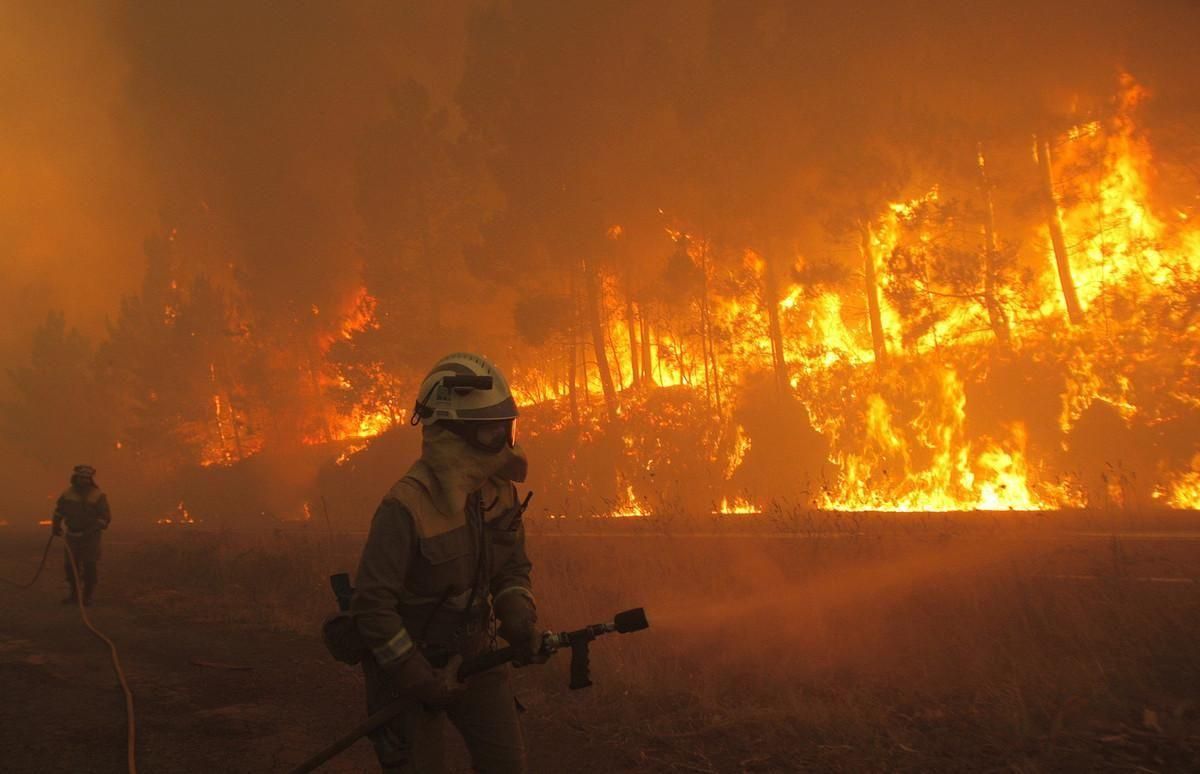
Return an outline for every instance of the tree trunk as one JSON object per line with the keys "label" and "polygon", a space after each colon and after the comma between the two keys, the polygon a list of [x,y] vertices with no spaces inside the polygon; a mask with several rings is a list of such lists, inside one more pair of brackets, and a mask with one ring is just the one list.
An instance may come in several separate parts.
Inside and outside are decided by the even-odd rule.
{"label": "tree trunk", "polygon": [[580,425],[580,415],[577,389],[578,369],[577,336],[578,324],[578,312],[577,295],[575,285],[574,272],[570,272],[569,283],[569,295],[571,303],[571,321],[568,334],[569,340],[568,393],[569,404],[572,423],[577,429]]}
{"label": "tree trunk", "polygon": [[238,426],[238,407],[234,400],[234,392],[236,385],[232,369],[229,365],[229,357],[228,352],[223,352],[222,356],[227,400],[236,453],[239,461],[245,458],[241,438],[241,432]]}
{"label": "tree trunk", "polygon": [[643,305],[640,301],[637,308],[640,328],[640,341],[642,365],[641,370],[643,379],[651,384],[656,384],[654,373],[654,363],[652,355],[650,329]]}
{"label": "tree trunk", "polygon": [[982,143],[977,143],[977,158],[980,181],[986,204],[984,215],[985,257],[984,297],[990,326],[999,343],[1006,348],[1010,343],[1010,333],[1008,321],[1004,309],[997,296],[997,243],[995,233],[994,208],[991,186],[987,173],[984,153]]}
{"label": "tree trunk", "polygon": [[720,370],[717,347],[714,339],[711,309],[709,302],[709,267],[710,261],[709,244],[706,240],[702,253],[704,279],[704,307],[706,314],[705,336],[707,344],[708,356],[711,360],[711,373],[713,381],[713,392],[717,413],[721,414],[723,409],[720,376]]}
{"label": "tree trunk", "polygon": [[[788,377],[779,312],[779,296],[777,280],[773,266],[773,262],[770,256],[762,255],[763,271],[762,283],[764,304],[768,313],[768,332],[771,345],[773,369],[777,386],[782,393],[788,389]],[[779,250],[772,250],[772,254],[777,255]]]}
{"label": "tree trunk", "polygon": [[[224,405],[228,414],[233,442],[236,461],[241,461],[244,457],[237,421],[236,407],[233,402],[232,393],[233,389],[228,379],[218,379],[214,361],[210,365],[210,376],[214,399],[218,400],[216,418],[218,437],[224,454],[225,440],[221,424],[221,404],[219,398],[224,382],[226,399]],[[223,365],[229,361],[226,354],[222,353]],[[225,366],[222,373],[227,373],[229,369]]]}
{"label": "tree trunk", "polygon": [[860,236],[860,250],[863,261],[865,286],[874,354],[877,368],[882,369],[886,367],[888,358],[885,335],[883,329],[876,276],[876,262],[872,246],[873,239],[870,224],[864,220],[859,222]]}
{"label": "tree trunk", "polygon": [[700,305],[702,356],[704,360],[704,371],[706,398],[710,405],[710,411],[715,404],[716,413],[721,414],[721,400],[717,375],[716,354],[713,347],[711,332],[711,316],[709,306],[709,278],[708,267],[709,261],[707,240],[701,244],[701,260],[702,282]]}
{"label": "tree trunk", "polygon": [[226,403],[230,420],[230,426],[234,444],[234,448],[237,462],[245,458],[242,445],[235,404],[234,404],[231,391],[226,391]]}
{"label": "tree trunk", "polygon": [[587,349],[586,345],[581,345],[578,350],[580,371],[580,383],[582,394],[584,408],[590,410],[591,404],[590,379],[587,357]]}
{"label": "tree trunk", "polygon": [[578,377],[576,336],[572,330],[569,345],[568,386],[568,399],[571,419],[574,426],[578,428],[580,424],[579,406],[576,381]]}
{"label": "tree trunk", "polygon": [[639,385],[641,377],[639,346],[637,332],[637,323],[635,313],[635,291],[637,284],[637,280],[635,276],[636,266],[629,256],[627,248],[623,243],[620,248],[620,263],[624,268],[624,313],[629,345],[628,355],[631,372],[631,387],[635,388]]}
{"label": "tree trunk", "polygon": [[1059,277],[1069,321],[1073,324],[1082,324],[1084,317],[1073,278],[1054,189],[1054,183],[1050,155],[1050,145],[1048,137],[1044,136],[1037,141],[1037,155],[1041,173],[1043,205],[1053,248]]}
{"label": "tree trunk", "polygon": [[612,358],[612,362],[615,373],[615,386],[618,391],[624,389],[624,375],[621,358],[617,348],[616,339],[612,334],[611,330],[608,326],[604,326],[604,333],[605,341],[608,351]]}
{"label": "tree trunk", "polygon": [[595,272],[591,271],[585,258],[581,263],[584,274],[585,291],[588,321],[606,408],[609,419],[615,421],[617,417],[616,406],[616,393],[607,357],[598,277]]}
{"label": "tree trunk", "polygon": [[632,287],[627,285],[626,294],[625,315],[629,341],[629,353],[632,383],[633,388],[639,385],[640,379],[639,345],[636,327],[637,326],[634,309],[633,292]]}

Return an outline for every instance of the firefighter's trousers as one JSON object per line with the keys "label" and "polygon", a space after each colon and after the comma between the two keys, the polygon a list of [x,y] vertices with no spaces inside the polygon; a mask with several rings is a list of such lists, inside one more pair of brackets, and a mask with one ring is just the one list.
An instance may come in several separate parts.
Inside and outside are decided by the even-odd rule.
{"label": "firefighter's trousers", "polygon": [[[442,774],[445,770],[445,732],[447,718],[463,737],[475,770],[481,774],[526,774],[524,743],[509,677],[509,667],[505,665],[468,678],[466,692],[456,705],[445,711],[429,711],[414,700],[412,707],[386,727],[370,736],[385,774]],[[369,674],[379,668],[368,664],[368,706],[377,709],[396,697],[383,674]]]}

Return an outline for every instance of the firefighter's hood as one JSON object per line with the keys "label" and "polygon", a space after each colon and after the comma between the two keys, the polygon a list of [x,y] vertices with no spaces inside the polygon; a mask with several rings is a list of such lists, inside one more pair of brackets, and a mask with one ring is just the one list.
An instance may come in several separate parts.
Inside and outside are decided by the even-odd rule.
{"label": "firefighter's hood", "polygon": [[527,476],[528,463],[524,452],[519,444],[495,454],[486,453],[473,447],[457,435],[434,424],[423,428],[422,454],[420,460],[408,473],[409,477],[417,479],[430,493],[438,507],[445,515],[456,517],[464,512],[468,496],[481,488],[490,480],[499,488],[507,486],[508,482],[523,482]]}

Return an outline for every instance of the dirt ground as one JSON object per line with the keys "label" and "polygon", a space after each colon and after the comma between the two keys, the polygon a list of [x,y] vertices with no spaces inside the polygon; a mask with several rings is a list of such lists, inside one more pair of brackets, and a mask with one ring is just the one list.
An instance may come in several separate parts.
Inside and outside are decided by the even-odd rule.
{"label": "dirt ground", "polygon": [[[582,625],[637,603],[647,606],[652,630],[595,644],[592,689],[568,692],[565,653],[543,667],[514,671],[533,772],[677,772],[914,771],[1192,771],[1200,769],[1200,540],[1194,525],[1113,537],[1103,531],[962,527],[933,520],[881,533],[857,520],[820,530],[764,535],[658,532],[635,535],[543,533],[530,535],[543,616],[549,626]],[[147,533],[109,536],[93,622],[117,643],[137,704],[139,769],[144,772],[285,772],[363,717],[359,672],[330,661],[315,632],[329,604],[328,567],[352,567],[361,537],[325,543],[309,535],[274,535],[257,542]],[[0,586],[0,772],[120,772],[125,771],[123,702],[104,647],[85,630],[74,607],[62,605],[61,557],[56,550],[44,575],[30,592]],[[40,557],[40,534],[0,533],[0,577],[26,581]],[[362,741],[322,771],[374,771],[372,750]],[[454,772],[470,771],[459,741],[450,738]]]}
{"label": "dirt ground", "polygon": [[[206,622],[162,614],[137,601],[138,594],[102,583],[95,606],[88,610],[94,624],[116,642],[135,700],[140,772],[281,772],[302,761],[362,718],[362,683],[358,670],[333,663],[318,640],[256,626]],[[22,592],[0,587],[0,769],[12,774],[52,772],[125,772],[125,726],[123,700],[104,645],[85,629],[74,606],[62,605],[61,560],[54,551],[50,565],[33,590]],[[518,674],[519,696],[528,709],[525,722],[533,771],[595,772],[636,769],[638,763],[609,748],[599,750],[586,729],[573,721],[554,718],[551,702]],[[335,773],[378,771],[368,742],[362,741],[321,770]],[[0,571],[15,579],[36,565],[36,555],[10,546],[0,561]],[[455,771],[470,771],[460,743],[450,738]],[[195,665],[196,660],[248,670]]]}

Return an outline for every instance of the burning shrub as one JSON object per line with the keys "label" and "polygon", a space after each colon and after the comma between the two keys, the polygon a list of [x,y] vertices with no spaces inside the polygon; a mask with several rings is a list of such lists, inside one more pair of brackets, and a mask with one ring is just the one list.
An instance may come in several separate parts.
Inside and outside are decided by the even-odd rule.
{"label": "burning shrub", "polygon": [[833,473],[828,462],[830,450],[828,440],[814,429],[807,407],[791,394],[780,394],[769,375],[761,374],[747,381],[734,412],[734,421],[744,430],[747,447],[741,462],[732,472],[729,482],[733,494],[750,498],[756,502],[768,498],[804,505],[812,505],[819,497],[822,485]]}

